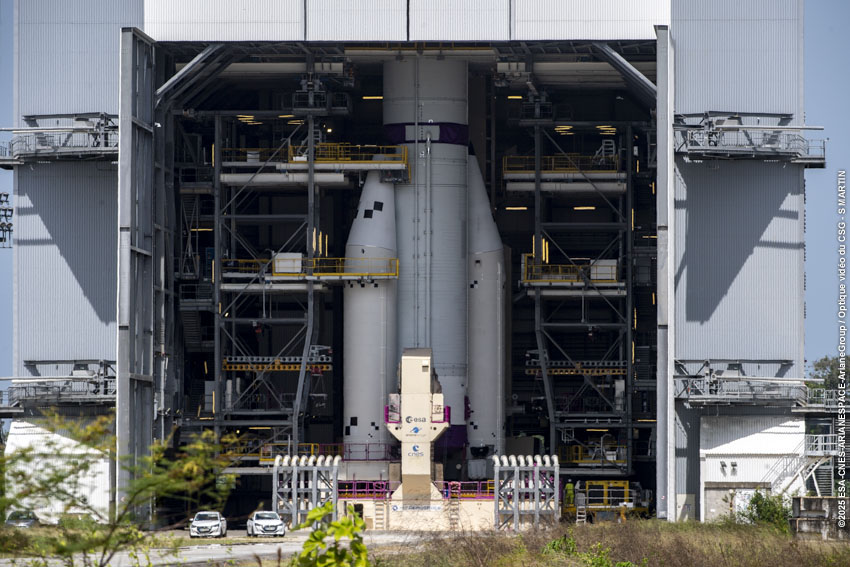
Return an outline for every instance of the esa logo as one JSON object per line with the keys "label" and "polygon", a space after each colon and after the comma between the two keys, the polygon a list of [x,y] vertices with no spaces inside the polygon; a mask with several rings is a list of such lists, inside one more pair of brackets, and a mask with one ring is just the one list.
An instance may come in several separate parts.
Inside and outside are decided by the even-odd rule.
{"label": "esa logo", "polygon": [[426,422],[426,418],[422,417],[417,417],[407,416],[405,419],[406,423],[424,423]]}
{"label": "esa logo", "polygon": [[413,445],[411,448],[411,452],[408,453],[408,456],[415,457],[422,457],[424,456],[424,452],[420,451],[420,446],[418,445]]}

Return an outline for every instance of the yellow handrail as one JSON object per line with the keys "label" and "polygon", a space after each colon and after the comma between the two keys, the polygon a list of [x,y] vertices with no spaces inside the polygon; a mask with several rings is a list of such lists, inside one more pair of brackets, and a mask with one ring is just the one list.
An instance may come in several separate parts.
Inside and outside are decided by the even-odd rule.
{"label": "yellow handrail", "polygon": [[[602,156],[584,155],[575,153],[541,157],[541,173],[573,173],[582,171],[603,172],[617,172],[619,168],[619,161],[617,156]],[[503,156],[503,174],[518,173],[534,173],[534,156]]]}
{"label": "yellow handrail", "polygon": [[586,262],[571,264],[545,264],[535,265],[533,254],[523,254],[523,270],[522,279],[523,283],[536,282],[556,282],[579,283],[585,281],[585,278],[596,283],[618,283],[618,267],[614,265]]}
{"label": "yellow handrail", "polygon": [[264,269],[271,275],[276,276],[304,277],[308,276],[323,277],[339,276],[362,277],[397,277],[399,273],[399,264],[397,258],[304,258],[291,260],[287,258],[283,261],[288,271],[276,271],[273,260],[265,259],[223,259],[223,272],[247,274],[258,273]]}

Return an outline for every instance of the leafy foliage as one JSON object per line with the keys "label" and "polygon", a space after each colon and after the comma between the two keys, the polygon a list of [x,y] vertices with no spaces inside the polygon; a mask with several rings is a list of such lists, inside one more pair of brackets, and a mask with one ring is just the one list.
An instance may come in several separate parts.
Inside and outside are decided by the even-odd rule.
{"label": "leafy foliage", "polygon": [[[228,463],[221,455],[234,438],[217,439],[211,431],[204,432],[177,450],[170,447],[170,438],[152,445],[148,454],[132,461],[115,458],[116,441],[113,416],[102,416],[85,421],[69,419],[53,414],[37,421],[37,425],[54,435],[45,435],[38,446],[22,448],[0,458],[0,469],[5,471],[5,489],[0,497],[0,508],[4,513],[10,509],[54,510],[53,517],[41,519],[58,523],[49,529],[34,529],[25,534],[6,528],[0,528],[0,542],[5,539],[14,545],[7,549],[16,555],[25,556],[31,565],[43,565],[48,558],[59,559],[64,566],[105,567],[119,552],[126,551],[137,564],[144,562],[157,537],[142,530],[142,524],[148,524],[156,502],[165,499],[184,501],[190,511],[200,503],[216,506],[222,504],[232,485],[232,477],[221,482],[221,471]],[[129,478],[118,500],[107,507],[91,500],[88,495],[107,489],[96,484],[101,481],[104,465],[123,469]]]}
{"label": "leafy foliage", "polygon": [[757,490],[749,502],[744,510],[739,513],[740,520],[749,523],[768,526],[782,533],[790,533],[790,526],[789,522],[791,515],[791,508],[784,496],[780,494],[774,495],[765,494]]}
{"label": "leafy foliage", "polygon": [[[839,356],[824,356],[811,364],[809,375],[810,379],[823,380],[822,384],[819,383],[814,386],[829,389],[837,389],[839,381]],[[850,375],[850,357],[845,357],[845,368]]]}
{"label": "leafy foliage", "polygon": [[[305,522],[299,525],[296,529],[311,528],[313,531],[303,545],[300,555],[292,562],[299,567],[370,567],[367,548],[363,542],[362,533],[365,528],[365,523],[355,512],[353,506],[348,506],[347,515],[335,521],[331,521],[333,514],[333,504],[329,502],[323,506],[314,509],[309,512]],[[326,541],[326,537],[332,538],[330,542]]]}

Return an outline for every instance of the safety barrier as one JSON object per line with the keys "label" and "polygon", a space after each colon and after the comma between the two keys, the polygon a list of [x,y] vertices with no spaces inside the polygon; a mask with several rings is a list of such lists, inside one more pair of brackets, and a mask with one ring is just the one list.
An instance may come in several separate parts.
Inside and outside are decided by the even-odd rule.
{"label": "safety barrier", "polygon": [[[619,168],[619,161],[617,156],[598,156],[570,153],[557,155],[541,157],[541,174],[588,172],[617,172]],[[503,156],[503,174],[508,175],[514,173],[535,173],[535,160],[534,156]]]}
{"label": "safety barrier", "polygon": [[444,498],[452,499],[453,498],[467,500],[493,500],[495,492],[495,481],[491,480],[485,481],[439,481],[434,483]]}
{"label": "safety barrier", "polygon": [[529,283],[545,282],[554,283],[580,283],[589,282],[601,284],[619,283],[617,264],[595,262],[564,264],[554,264],[542,263],[536,266],[533,254],[522,254],[522,283]]}
{"label": "safety barrier", "polygon": [[586,447],[581,445],[559,446],[559,457],[563,463],[568,463],[580,466],[587,466],[626,463],[626,454],[627,448],[624,446],[607,445],[603,447]]}
{"label": "safety barrier", "polygon": [[383,277],[399,277],[398,258],[297,258],[293,260],[285,259],[285,265],[293,271],[276,271],[272,259],[223,259],[223,272],[225,276],[229,274],[254,274],[284,277],[305,277],[360,278]]}

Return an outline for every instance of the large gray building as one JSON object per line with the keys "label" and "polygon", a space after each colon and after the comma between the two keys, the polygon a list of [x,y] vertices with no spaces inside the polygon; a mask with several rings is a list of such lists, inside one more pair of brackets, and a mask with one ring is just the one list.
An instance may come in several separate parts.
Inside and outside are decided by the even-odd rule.
{"label": "large gray building", "polygon": [[[434,452],[446,481],[487,478],[477,462],[496,452],[558,454],[563,478],[632,480],[654,490],[657,515],[672,519],[715,517],[727,493],[801,486],[832,490],[820,477],[831,467],[829,395],[814,399],[803,384],[805,167],[824,167],[824,144],[807,136],[803,102],[803,0],[428,0],[29,0],[15,2],[15,133],[9,146],[0,149],[0,166],[14,169],[14,380],[1,411],[21,424],[49,404],[83,415],[117,407],[118,454],[133,456],[176,428],[178,441],[205,428],[242,434],[240,492],[246,495],[271,490],[263,468],[276,453],[340,454],[350,480],[387,480],[398,451],[383,432],[383,407],[396,387],[394,367],[403,348],[432,347],[453,425]],[[385,206],[395,215],[373,242],[351,227],[380,218]],[[489,207],[504,248],[492,248]],[[487,195],[471,189],[481,176]]]}

